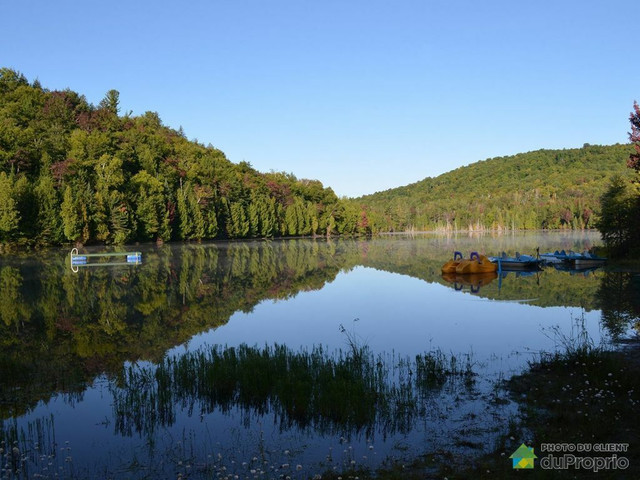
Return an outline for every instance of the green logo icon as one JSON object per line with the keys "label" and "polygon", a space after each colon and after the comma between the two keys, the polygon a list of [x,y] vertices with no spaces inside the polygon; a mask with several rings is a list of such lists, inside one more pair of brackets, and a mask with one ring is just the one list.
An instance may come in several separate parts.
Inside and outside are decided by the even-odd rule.
{"label": "green logo icon", "polygon": [[534,453],[533,447],[529,447],[524,444],[520,444],[522,445],[509,457],[513,460],[513,469],[534,469],[534,459],[538,458]]}

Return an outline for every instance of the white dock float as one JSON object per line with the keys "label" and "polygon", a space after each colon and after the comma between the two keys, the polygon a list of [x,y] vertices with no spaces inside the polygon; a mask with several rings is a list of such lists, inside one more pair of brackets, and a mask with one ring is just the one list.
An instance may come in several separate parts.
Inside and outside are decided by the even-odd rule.
{"label": "white dock float", "polygon": [[[86,253],[80,254],[77,248],[72,248],[70,255],[70,262],[72,271],[77,272],[80,267],[97,267],[106,266],[129,265],[137,265],[142,263],[142,252],[116,252],[94,253]],[[124,261],[117,261],[99,262],[91,263],[90,258],[107,258],[109,257],[124,257]]]}

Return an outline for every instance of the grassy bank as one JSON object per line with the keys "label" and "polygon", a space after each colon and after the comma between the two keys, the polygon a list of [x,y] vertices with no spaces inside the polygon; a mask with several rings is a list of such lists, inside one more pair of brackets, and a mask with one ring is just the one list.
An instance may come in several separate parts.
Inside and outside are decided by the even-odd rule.
{"label": "grassy bank", "polygon": [[[510,431],[505,433],[492,453],[481,458],[470,468],[457,471],[442,465],[438,473],[451,479],[474,478],[512,478],[516,474],[524,474],[529,478],[640,478],[640,361],[640,345],[633,342],[618,350],[612,351],[585,345],[559,353],[542,355],[526,372],[508,380],[506,385],[512,399],[520,404],[519,416],[511,425]],[[540,461],[551,454],[557,458],[571,453],[577,457],[612,457],[615,452],[594,452],[595,445],[628,444],[628,452],[618,452],[616,456],[628,458],[627,469],[608,468],[597,472],[585,468],[543,469]],[[537,457],[534,469],[526,472],[514,471],[510,456],[523,443],[532,446]],[[542,444],[585,444],[592,452],[542,452]],[[620,464],[611,462],[612,467]]]}
{"label": "grassy bank", "polygon": [[[518,415],[509,421],[508,426],[490,452],[478,458],[462,458],[454,452],[440,451],[426,453],[409,464],[396,464],[374,471],[348,471],[322,476],[331,479],[377,479],[381,480],[454,479],[504,479],[517,478],[546,479],[577,479],[584,478],[619,479],[640,478],[640,343],[636,340],[619,345],[620,349],[610,350],[583,343],[578,346],[569,345],[565,351],[540,355],[525,372],[506,380],[502,386],[506,395],[501,401],[513,400],[519,405]],[[560,469],[548,462],[545,469],[541,463],[544,457],[562,457],[566,454],[583,459],[587,457],[612,458],[606,467],[599,470],[589,469],[589,460],[579,466]],[[515,470],[510,457],[522,443],[534,448],[536,458],[533,469]],[[557,452],[542,451],[542,444],[586,445],[590,452],[565,451]],[[595,451],[604,448],[623,448],[627,444],[627,452]],[[618,461],[621,456],[628,460],[628,466],[622,469],[626,461]]]}

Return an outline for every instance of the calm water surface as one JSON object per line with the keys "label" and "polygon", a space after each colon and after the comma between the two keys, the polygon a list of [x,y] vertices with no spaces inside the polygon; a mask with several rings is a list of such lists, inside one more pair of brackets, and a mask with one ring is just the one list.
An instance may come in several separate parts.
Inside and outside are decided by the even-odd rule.
{"label": "calm water surface", "polygon": [[[495,428],[515,412],[514,404],[496,405],[490,401],[497,380],[523,370],[536,353],[562,348],[587,333],[594,342],[624,334],[639,311],[631,279],[621,273],[602,271],[560,271],[548,266],[541,272],[475,279],[443,278],[439,268],[457,250],[491,254],[571,249],[580,251],[600,243],[593,233],[556,233],[475,237],[393,237],[368,240],[304,240],[135,247],[144,254],[141,266],[101,266],[70,271],[67,251],[57,250],[34,256],[0,258],[0,436],[5,442],[1,478],[94,478],[140,478],[166,476],[241,478],[303,478],[329,470],[356,466],[375,467],[389,461],[408,461],[420,454],[441,448],[478,451],[491,446]],[[473,364],[474,382],[451,381],[411,393],[416,400],[414,411],[393,415],[380,413],[356,423],[323,413],[322,405],[308,418],[278,409],[278,400],[243,401],[241,393],[225,402],[189,392],[189,388],[175,389],[166,403],[154,366],[169,358],[179,359],[220,345],[220,351],[245,344],[261,348],[284,344],[291,352],[309,352],[321,345],[329,359],[348,353],[355,344],[389,367],[389,382],[400,385],[415,373],[407,365],[417,355],[434,351]]]}

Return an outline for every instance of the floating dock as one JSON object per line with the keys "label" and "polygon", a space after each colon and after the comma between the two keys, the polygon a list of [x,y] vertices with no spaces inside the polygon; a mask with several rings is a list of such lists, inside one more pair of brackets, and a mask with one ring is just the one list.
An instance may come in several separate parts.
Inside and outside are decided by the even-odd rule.
{"label": "floating dock", "polygon": [[[113,252],[80,254],[77,248],[72,248],[70,255],[70,260],[71,268],[74,272],[78,271],[79,267],[95,267],[125,265],[137,265],[142,263],[142,252]],[[107,258],[111,257],[118,259],[124,256],[124,261],[105,261],[91,263],[90,258]]]}

